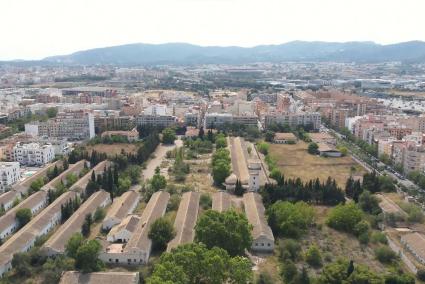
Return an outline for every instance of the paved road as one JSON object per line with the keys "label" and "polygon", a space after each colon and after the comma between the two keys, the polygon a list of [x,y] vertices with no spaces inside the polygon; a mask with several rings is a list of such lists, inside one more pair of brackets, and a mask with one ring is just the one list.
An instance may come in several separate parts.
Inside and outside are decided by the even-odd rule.
{"label": "paved road", "polygon": [[154,158],[148,161],[146,168],[142,172],[142,177],[144,180],[152,178],[155,173],[155,169],[160,166],[166,155],[167,151],[172,150],[176,147],[180,147],[183,145],[183,141],[179,139],[175,141],[175,144],[171,145],[165,145],[161,143],[157,148],[154,153]]}

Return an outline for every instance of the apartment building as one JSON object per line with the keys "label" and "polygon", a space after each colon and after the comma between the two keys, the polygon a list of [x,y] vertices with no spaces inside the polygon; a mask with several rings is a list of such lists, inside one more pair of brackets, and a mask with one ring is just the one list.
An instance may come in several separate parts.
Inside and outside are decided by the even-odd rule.
{"label": "apartment building", "polygon": [[319,129],[321,122],[321,117],[320,113],[316,112],[300,112],[296,113],[292,113],[272,114],[266,114],[264,120],[264,124],[266,129],[270,127],[271,125],[276,124],[289,125],[290,127],[305,126],[311,125],[315,129]]}
{"label": "apartment building", "polygon": [[256,127],[258,127],[258,115],[233,115],[230,113],[219,113],[213,112],[215,113],[209,113],[205,114],[204,123],[204,128],[208,129],[213,128],[220,128],[226,125],[236,124],[241,125]]}
{"label": "apartment building", "polygon": [[94,119],[92,114],[79,109],[78,111],[70,111],[58,113],[57,117],[44,122],[40,122],[38,121],[25,124],[25,133],[34,136],[42,136],[58,138],[65,138],[71,140],[79,140],[90,139],[95,136]]}
{"label": "apartment building", "polygon": [[101,116],[99,117],[95,117],[94,120],[95,129],[95,133],[101,133],[105,131],[118,130],[129,130],[135,127],[135,120],[133,117],[127,116]]}
{"label": "apartment building", "polygon": [[137,117],[136,121],[137,125],[142,126],[160,127],[163,128],[176,125],[178,121],[177,117],[170,115],[150,115],[142,114]]}
{"label": "apartment building", "polygon": [[20,166],[18,162],[0,162],[0,193],[9,190],[13,184],[15,184],[20,178]]}
{"label": "apartment building", "polygon": [[31,143],[25,144],[21,143],[17,143],[13,148],[13,160],[20,163],[22,165],[36,166],[40,166],[48,163],[54,159],[55,155],[53,146],[50,144],[44,144],[44,145],[37,143]]}
{"label": "apartment building", "polygon": [[403,168],[405,173],[407,174],[413,171],[424,171],[425,167],[425,148],[420,146],[410,144],[404,149],[403,162]]}

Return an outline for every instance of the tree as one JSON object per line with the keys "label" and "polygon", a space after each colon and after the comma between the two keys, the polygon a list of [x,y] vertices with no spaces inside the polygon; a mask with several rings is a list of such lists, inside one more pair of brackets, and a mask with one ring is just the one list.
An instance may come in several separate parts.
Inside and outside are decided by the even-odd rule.
{"label": "tree", "polygon": [[305,255],[305,259],[307,263],[314,267],[320,267],[322,264],[322,259],[320,251],[318,247],[314,244],[308,248],[308,249]]}
{"label": "tree", "polygon": [[383,245],[375,249],[375,255],[376,259],[380,261],[382,263],[387,264],[391,263],[395,260],[396,260],[398,256],[397,255],[394,251],[387,246]]}
{"label": "tree", "polygon": [[27,277],[31,276],[32,272],[31,262],[30,257],[28,253],[24,253],[18,252],[13,255],[12,261],[12,265],[13,267],[19,275]]}
{"label": "tree", "polygon": [[373,195],[368,191],[365,191],[360,195],[358,204],[361,209],[365,212],[370,214],[377,215],[382,212],[382,211],[379,206],[379,201],[377,197]]}
{"label": "tree", "polygon": [[276,134],[272,131],[268,130],[267,132],[266,130],[265,137],[265,141],[269,142],[273,142],[275,135]]}
{"label": "tree", "polygon": [[152,240],[154,248],[161,250],[165,248],[168,242],[172,240],[175,236],[175,232],[173,226],[169,220],[163,217],[161,217],[154,221],[151,226],[149,230],[148,237]]}
{"label": "tree", "polygon": [[48,118],[52,118],[56,117],[58,111],[57,108],[53,107],[49,107],[51,108],[47,108],[46,113],[48,117]]}
{"label": "tree", "polygon": [[35,192],[39,191],[44,184],[44,180],[41,178],[39,178],[37,179],[31,183],[30,187],[31,191]]}
{"label": "tree", "polygon": [[204,133],[204,128],[201,126],[199,130],[198,136],[202,141],[204,139],[205,131]]}
{"label": "tree", "polygon": [[349,203],[345,205],[339,205],[333,208],[328,215],[326,222],[327,225],[335,229],[347,232],[354,233],[354,229],[357,223],[361,221],[363,217],[362,211],[353,203]]}
{"label": "tree", "polygon": [[238,178],[238,181],[237,179],[235,187],[234,191],[235,195],[239,196],[243,196],[244,192],[245,194],[245,189],[243,188],[241,183]]}
{"label": "tree", "polygon": [[76,233],[74,233],[68,241],[65,247],[65,249],[66,255],[72,258],[76,258],[78,249],[84,242],[84,238],[82,234],[78,232]]}
{"label": "tree", "polygon": [[309,277],[307,269],[303,266],[301,273],[298,274],[295,278],[293,282],[297,284],[310,284],[310,277]]}
{"label": "tree", "polygon": [[424,281],[425,281],[425,271],[424,269],[420,269],[418,270],[416,275],[419,280]]}
{"label": "tree", "polygon": [[93,216],[89,213],[85,216],[85,220],[82,226],[81,230],[82,234],[84,237],[88,237],[90,234],[91,230],[91,226],[93,222],[92,217]]}
{"label": "tree", "polygon": [[220,148],[222,149],[219,149],[213,154],[212,159],[212,173],[215,184],[220,185],[221,185],[230,174],[230,162],[231,162],[230,158],[230,154],[228,150],[224,148]]}
{"label": "tree", "polygon": [[227,142],[226,138],[223,134],[219,134],[219,136],[218,134],[215,140],[216,148],[218,149],[227,147]]}
{"label": "tree", "polygon": [[292,280],[296,277],[298,272],[297,268],[294,263],[290,260],[286,260],[282,265],[281,269],[281,273],[282,277],[285,281],[285,283],[292,283]]}
{"label": "tree", "polygon": [[159,173],[159,168],[158,166],[155,170],[155,174],[154,175],[150,181],[150,184],[153,189],[155,192],[166,187],[167,183],[167,182],[164,176]]}
{"label": "tree", "polygon": [[281,260],[289,259],[293,261],[297,261],[299,259],[301,251],[301,245],[296,240],[292,239],[286,239],[282,241],[281,242],[279,248],[279,256]]}
{"label": "tree", "polygon": [[274,233],[281,236],[296,238],[300,237],[314,222],[314,208],[313,208],[304,202],[291,203],[287,201],[278,201],[268,208],[267,213],[268,217],[268,221]]}
{"label": "tree", "polygon": [[104,208],[100,207],[98,207],[95,212],[94,215],[94,222],[98,222],[102,221],[105,217],[106,213]]}
{"label": "tree", "polygon": [[195,241],[204,243],[209,248],[216,246],[224,249],[232,256],[243,254],[245,249],[248,249],[252,243],[252,239],[251,232],[252,228],[244,214],[241,214],[231,210],[222,213],[208,209],[198,220],[195,229]]}
{"label": "tree", "polygon": [[27,224],[31,219],[32,217],[32,213],[31,209],[27,208],[21,208],[17,210],[16,214],[16,218],[18,222],[20,228],[21,228]]}
{"label": "tree", "polygon": [[99,271],[103,267],[103,263],[98,258],[99,252],[100,254],[101,247],[100,243],[96,240],[89,240],[78,248],[76,255],[76,260],[75,264],[76,268],[80,270],[84,273]]}
{"label": "tree", "polygon": [[342,156],[346,156],[348,153],[348,149],[346,147],[342,146],[337,148],[342,155]]}
{"label": "tree", "polygon": [[162,131],[162,142],[165,144],[174,144],[174,142],[176,139],[176,135],[175,130],[174,130],[171,128],[167,128]]}
{"label": "tree", "polygon": [[243,257],[230,257],[228,253],[223,249],[216,247],[209,249],[202,243],[192,243],[179,246],[168,253],[163,253],[160,258],[158,263],[154,267],[153,273],[147,281],[148,284],[188,284],[209,283],[213,284],[230,283],[250,283],[252,278],[252,272],[249,260]]}
{"label": "tree", "polygon": [[270,147],[268,143],[264,142],[260,142],[256,144],[258,151],[263,154],[266,155],[268,154],[269,148]]}
{"label": "tree", "polygon": [[314,155],[318,154],[318,150],[319,148],[317,143],[313,142],[311,142],[310,144],[309,142],[308,149],[308,153]]}

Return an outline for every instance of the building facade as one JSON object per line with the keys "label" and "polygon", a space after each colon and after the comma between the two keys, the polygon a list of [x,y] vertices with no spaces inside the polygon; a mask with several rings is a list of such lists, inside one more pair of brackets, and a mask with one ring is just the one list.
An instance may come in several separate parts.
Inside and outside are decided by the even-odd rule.
{"label": "building facade", "polygon": [[4,192],[10,189],[11,185],[15,184],[20,178],[20,167],[19,163],[15,162],[0,162],[0,192]]}
{"label": "building facade", "polygon": [[36,166],[40,166],[48,163],[53,160],[55,156],[53,146],[49,144],[42,145],[38,143],[31,143],[25,144],[21,143],[17,143],[13,149],[13,160],[20,163],[22,165]]}

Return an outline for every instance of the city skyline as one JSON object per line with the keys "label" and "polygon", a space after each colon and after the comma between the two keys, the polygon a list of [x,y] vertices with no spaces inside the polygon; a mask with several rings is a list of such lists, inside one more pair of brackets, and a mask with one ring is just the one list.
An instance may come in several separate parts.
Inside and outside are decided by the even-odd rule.
{"label": "city skyline", "polygon": [[388,44],[414,40],[425,40],[425,36],[421,28],[425,23],[421,13],[425,8],[424,1],[411,0],[406,2],[394,1],[386,1],[385,5],[376,2],[358,1],[346,1],[342,2],[331,0],[316,2],[306,0],[294,2],[274,1],[206,0],[202,1],[188,0],[132,1],[130,0],[112,3],[101,1],[58,1],[44,0],[35,2],[31,1],[3,1],[0,5],[0,25],[9,28],[3,29],[4,41],[0,47],[0,60],[27,59],[39,59],[49,56],[65,54],[88,49],[140,42],[149,43],[185,42],[203,46],[236,46],[249,47],[265,44],[281,44],[295,40],[336,42],[359,41],[371,41],[383,44]]}

